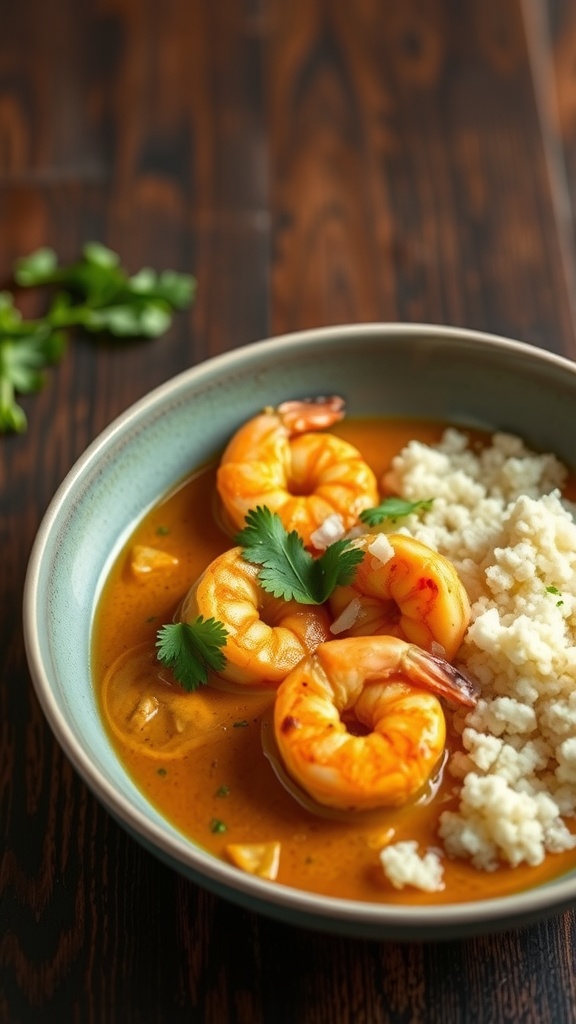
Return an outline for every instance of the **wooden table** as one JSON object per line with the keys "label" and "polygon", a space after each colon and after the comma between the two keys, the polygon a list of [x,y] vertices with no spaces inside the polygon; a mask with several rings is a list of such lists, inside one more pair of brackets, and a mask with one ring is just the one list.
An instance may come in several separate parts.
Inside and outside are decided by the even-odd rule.
{"label": "wooden table", "polygon": [[[118,251],[131,271],[145,265],[193,272],[198,278],[198,302],[158,341],[109,345],[76,338],[39,395],[23,400],[29,421],[27,433],[0,438],[1,745],[0,1020],[9,1024],[32,1022],[315,1024],[402,1022],[562,1022],[576,1019],[575,917],[571,912],[520,931],[441,944],[397,944],[318,935],[273,922],[215,898],[165,868],[124,834],[86,790],[51,737],[33,693],[23,648],[20,607],[27,558],[44,510],[66,472],[87,445],[114,417],[154,386],[193,363],[271,334],[325,324],[375,320],[440,322],[496,331],[576,358],[576,8],[567,0],[167,0],[19,0],[2,4],[0,43],[0,279],[7,285],[15,258],[45,243],[72,260],[86,240],[98,239]],[[34,313],[36,300],[26,295],[23,309]]]}

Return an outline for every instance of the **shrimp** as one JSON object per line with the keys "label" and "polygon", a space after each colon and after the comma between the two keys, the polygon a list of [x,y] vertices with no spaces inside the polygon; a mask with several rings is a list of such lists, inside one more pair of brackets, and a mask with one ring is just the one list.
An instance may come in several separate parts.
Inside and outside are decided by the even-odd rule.
{"label": "shrimp", "polygon": [[232,682],[243,686],[275,688],[300,660],[329,638],[330,617],[324,606],[306,606],[295,601],[285,601],[264,591],[258,579],[259,566],[244,560],[239,546],[225,552],[213,560],[186,596],[180,611],[180,620],[193,622],[199,614],[205,619],[213,618],[221,621],[228,633],[225,649],[226,664],[220,675]]}
{"label": "shrimp", "polygon": [[331,612],[348,627],[341,630],[344,635],[393,635],[416,644],[429,652],[443,653],[448,660],[453,659],[461,643],[470,619],[470,606],[467,594],[454,566],[449,560],[418,540],[402,534],[360,536],[353,544],[365,551],[352,585],[336,588],[329,601]]}
{"label": "shrimp", "polygon": [[[476,703],[475,686],[448,663],[397,637],[351,637],[322,644],[287,676],[276,692],[274,711],[274,734],[286,771],[313,799],[325,806],[353,811],[403,805],[422,790],[432,775],[443,753],[447,728],[439,696],[468,707]],[[348,731],[346,720],[356,724],[356,731]]]}
{"label": "shrimp", "polygon": [[248,511],[264,504],[278,514],[287,530],[297,530],[307,547],[314,547],[311,536],[329,516],[336,514],[342,518],[343,532],[356,525],[360,512],[379,503],[376,476],[356,448],[342,439],[323,430],[344,417],[344,401],[334,396],[304,401],[288,401],[273,409],[267,409],[244,424],[232,438],[223,454],[217,474],[217,490],[233,528],[243,528]]}

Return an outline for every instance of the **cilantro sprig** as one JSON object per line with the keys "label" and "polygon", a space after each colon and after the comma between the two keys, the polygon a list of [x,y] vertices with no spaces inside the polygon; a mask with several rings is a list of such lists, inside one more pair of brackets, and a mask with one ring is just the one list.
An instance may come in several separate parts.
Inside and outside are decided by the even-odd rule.
{"label": "cilantro sprig", "polygon": [[245,528],[236,536],[236,541],[242,548],[242,555],[245,560],[262,566],[257,576],[264,590],[276,597],[305,604],[319,605],[326,601],[336,586],[350,584],[363,557],[363,552],[351,546],[349,541],[342,539],[329,546],[321,556],[315,558],[305,549],[303,541],[296,531],[287,532],[278,514],[263,505],[247,513]]}
{"label": "cilantro sprig", "polygon": [[58,362],[66,347],[66,337],[62,332],[41,321],[24,321],[14,304],[12,294],[0,291],[0,433],[9,431],[22,432],[26,429],[26,416],[15,396],[37,392],[43,385],[45,368]]}
{"label": "cilantro sprig", "polygon": [[70,329],[80,329],[88,334],[107,334],[121,338],[156,337],[169,328],[174,310],[184,310],[193,300],[195,292],[194,277],[169,270],[158,273],[148,267],[131,276],[122,268],[118,254],[97,242],[85,244],[80,259],[68,265],[61,265],[53,249],[43,248],[17,261],[14,268],[14,280],[22,288],[50,288],[51,298],[45,315],[38,319],[24,320],[16,307],[11,292],[0,292],[0,433],[10,431],[23,432],[27,425],[26,416],[16,397],[39,390],[44,384],[44,370],[60,360],[65,350]]}
{"label": "cilantro sprig", "polygon": [[206,619],[200,616],[192,623],[181,622],[165,625],[158,630],[156,643],[158,660],[169,668],[182,687],[189,692],[197,690],[200,685],[207,683],[209,671],[219,672],[225,667],[226,659],[222,649],[225,645],[228,634],[223,624],[214,618]]}
{"label": "cilantro sprig", "polygon": [[392,496],[384,499],[378,506],[364,510],[360,514],[360,519],[369,526],[374,526],[378,525],[386,519],[390,519],[395,520],[406,516],[412,513],[418,513],[431,510],[433,499],[425,499],[412,502],[396,496]]}
{"label": "cilantro sprig", "polygon": [[[247,514],[245,528],[237,535],[236,542],[242,547],[242,557],[247,561],[261,566],[258,578],[264,590],[277,598],[309,605],[319,605],[326,601],[336,586],[349,584],[353,579],[357,568],[363,557],[363,552],[351,546],[349,540],[339,540],[329,546],[321,556],[315,558],[305,549],[303,541],[296,531],[287,532],[279,516],[267,507],[259,506]],[[192,623],[172,623],[161,627],[157,633],[157,659],[171,669],[172,673],[185,690],[194,691],[207,682],[209,672],[221,672],[226,665],[225,649],[228,633],[223,623],[213,618],[207,619],[200,616]],[[244,720],[234,725],[247,725]]]}

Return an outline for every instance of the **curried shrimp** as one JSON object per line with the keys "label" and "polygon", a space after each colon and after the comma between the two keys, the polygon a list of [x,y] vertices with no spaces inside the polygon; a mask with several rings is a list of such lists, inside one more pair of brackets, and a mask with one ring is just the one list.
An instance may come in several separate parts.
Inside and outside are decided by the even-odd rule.
{"label": "curried shrimp", "polygon": [[399,637],[417,645],[430,652],[442,653],[451,661],[459,648],[470,619],[470,606],[467,594],[454,566],[449,560],[418,540],[402,534],[379,535],[359,537],[354,543],[365,552],[351,585],[336,588],[329,601],[331,612],[346,626],[341,632],[347,636],[388,634]]}
{"label": "curried shrimp", "polygon": [[224,652],[227,662],[220,675],[233,682],[245,686],[275,688],[300,660],[329,638],[330,617],[323,606],[309,606],[277,598],[263,590],[258,578],[259,566],[243,560],[240,546],[225,552],[212,561],[185,598],[180,613],[181,621],[194,621],[199,614],[205,619],[213,618],[222,622],[228,634]]}
{"label": "curried shrimp", "polygon": [[[439,697],[470,707],[477,701],[473,684],[448,663],[394,636],[346,638],[322,644],[290,673],[277,690],[274,709],[274,734],[287,773],[319,804],[347,810],[364,810],[402,805],[421,791],[434,772],[444,750],[446,731],[445,719]],[[368,731],[365,735],[356,734],[345,725],[347,718]]]}
{"label": "curried shrimp", "polygon": [[306,546],[314,546],[311,537],[330,515],[341,516],[344,532],[356,524],[360,512],[378,503],[378,490],[376,476],[356,448],[342,439],[323,430],[344,417],[344,401],[335,397],[286,402],[273,409],[267,409],[243,425],[234,436],[225,450],[217,474],[217,489],[226,512],[234,528],[243,528],[248,511],[264,504],[278,514],[287,530],[297,530]]}

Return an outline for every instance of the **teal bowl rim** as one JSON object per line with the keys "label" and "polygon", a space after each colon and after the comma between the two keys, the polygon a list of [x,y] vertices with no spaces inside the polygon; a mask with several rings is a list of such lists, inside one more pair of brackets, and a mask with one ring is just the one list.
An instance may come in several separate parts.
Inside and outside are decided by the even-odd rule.
{"label": "teal bowl rim", "polygon": [[412,906],[375,904],[318,895],[263,880],[244,873],[201,849],[182,835],[168,832],[163,822],[158,825],[113,787],[90,758],[89,747],[74,731],[54,696],[53,683],[39,643],[40,629],[50,626],[42,621],[43,595],[40,584],[47,552],[59,530],[63,515],[74,515],[75,493],[119,439],[143,428],[151,415],[160,415],[165,403],[177,401],[194,385],[210,384],[215,376],[232,380],[235,370],[249,370],[284,353],[347,342],[353,337],[376,340],[398,336],[421,339],[424,345],[451,340],[488,352],[498,351],[561,374],[576,391],[576,362],[523,342],[488,333],[440,325],[392,323],[362,323],[312,329],[265,339],[211,358],[172,377],[133,404],[98,435],[66,475],[45,512],[31,551],[24,587],[23,614],[25,648],[34,688],[46,719],[61,748],[89,789],[125,830],[162,861],[215,894],[273,918],[306,928],[366,938],[433,940],[492,932],[528,924],[576,905],[576,870],[539,886],[512,895],[471,902]]}

